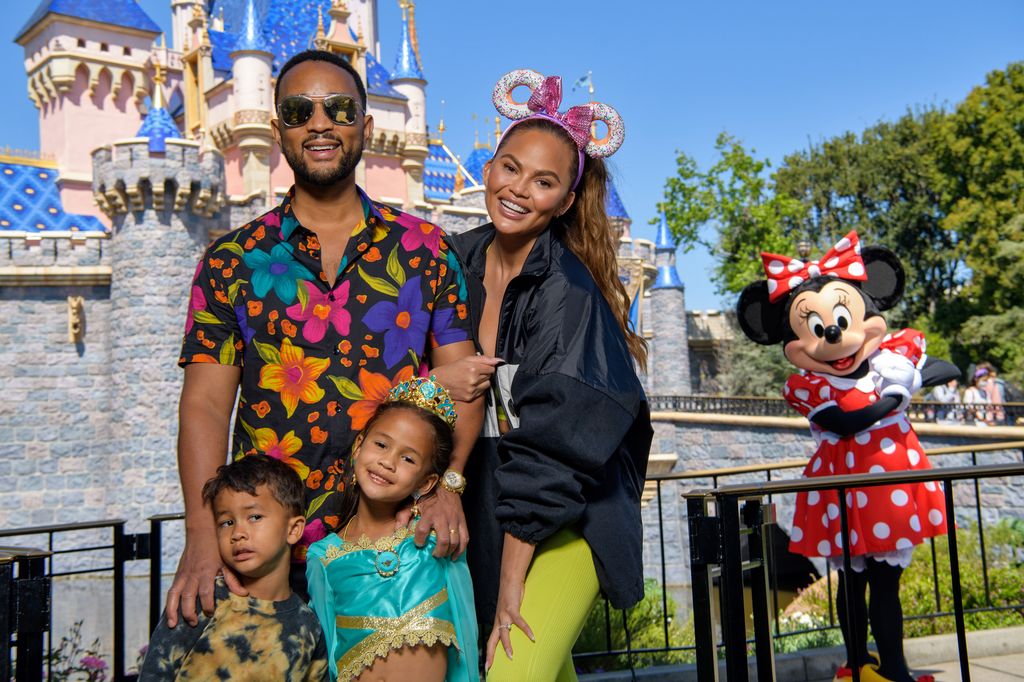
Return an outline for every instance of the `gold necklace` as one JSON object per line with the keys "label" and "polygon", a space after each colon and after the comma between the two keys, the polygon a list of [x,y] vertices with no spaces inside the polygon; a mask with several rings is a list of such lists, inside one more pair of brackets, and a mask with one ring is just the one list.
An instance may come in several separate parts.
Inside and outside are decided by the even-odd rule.
{"label": "gold necklace", "polygon": [[[374,561],[374,568],[382,578],[389,578],[395,575],[398,571],[401,562],[398,554],[392,549],[377,549]],[[342,531],[341,539],[343,543],[347,543],[347,532],[351,524],[355,517],[353,516],[345,526]]]}

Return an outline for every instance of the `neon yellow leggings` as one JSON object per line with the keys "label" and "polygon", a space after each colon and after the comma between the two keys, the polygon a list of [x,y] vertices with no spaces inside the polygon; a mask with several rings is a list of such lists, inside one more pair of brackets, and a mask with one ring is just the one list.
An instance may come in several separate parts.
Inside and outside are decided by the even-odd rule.
{"label": "neon yellow leggings", "polygon": [[536,641],[532,643],[518,627],[511,630],[513,659],[509,661],[499,641],[492,666],[486,677],[487,682],[573,682],[577,680],[571,652],[599,592],[599,586],[590,547],[577,531],[564,528],[539,545],[527,574],[521,614],[533,631]]}

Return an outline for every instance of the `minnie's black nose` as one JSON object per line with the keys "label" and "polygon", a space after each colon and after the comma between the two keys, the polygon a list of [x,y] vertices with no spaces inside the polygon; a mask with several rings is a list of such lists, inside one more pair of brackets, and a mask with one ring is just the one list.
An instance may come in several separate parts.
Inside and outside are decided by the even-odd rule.
{"label": "minnie's black nose", "polygon": [[842,334],[842,329],[837,325],[828,325],[824,331],[824,337],[827,342],[834,344],[840,341]]}

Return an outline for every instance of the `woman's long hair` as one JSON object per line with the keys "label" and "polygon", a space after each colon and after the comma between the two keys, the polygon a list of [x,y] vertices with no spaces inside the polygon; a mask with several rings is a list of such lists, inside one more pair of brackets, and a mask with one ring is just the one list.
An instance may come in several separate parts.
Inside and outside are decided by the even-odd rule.
{"label": "woman's long hair", "polygon": [[[561,217],[551,224],[555,233],[588,269],[616,318],[625,337],[629,351],[642,370],[646,372],[647,342],[633,329],[629,319],[630,299],[619,276],[616,244],[606,210],[607,183],[609,175],[604,160],[584,155],[584,167],[573,204]],[[564,141],[571,153],[570,178],[576,178],[579,160],[575,143],[565,130],[553,122],[540,118],[518,122],[505,140],[513,134],[533,129],[550,131]]]}

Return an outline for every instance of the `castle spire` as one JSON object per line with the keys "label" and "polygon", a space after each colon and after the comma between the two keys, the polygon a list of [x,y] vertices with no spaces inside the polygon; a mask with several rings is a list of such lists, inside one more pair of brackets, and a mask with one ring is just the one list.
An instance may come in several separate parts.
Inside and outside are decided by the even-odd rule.
{"label": "castle spire", "polygon": [[656,236],[655,245],[657,250],[668,250],[675,251],[677,245],[668,226],[665,213],[661,211]]}
{"label": "castle spire", "polygon": [[402,10],[402,28],[397,57],[391,80],[406,79],[425,80],[420,64],[418,54],[413,44],[412,33],[410,29],[410,8],[412,3],[407,0],[399,0],[399,4]]}
{"label": "castle spire", "polygon": [[162,153],[166,151],[166,139],[181,139],[181,134],[173,118],[167,110],[162,90],[162,86],[166,79],[162,65],[158,62],[154,62],[153,90],[150,108],[136,136],[149,138],[149,151]]}
{"label": "castle spire", "polygon": [[665,213],[661,211],[655,243],[657,272],[656,280],[651,289],[677,289],[682,290],[684,286],[677,271],[675,254],[677,245],[669,229]]}
{"label": "castle spire", "polygon": [[234,51],[251,51],[270,52],[267,42],[262,30],[262,20],[255,5],[255,0],[246,0],[244,11],[241,31],[239,32],[238,41]]}

